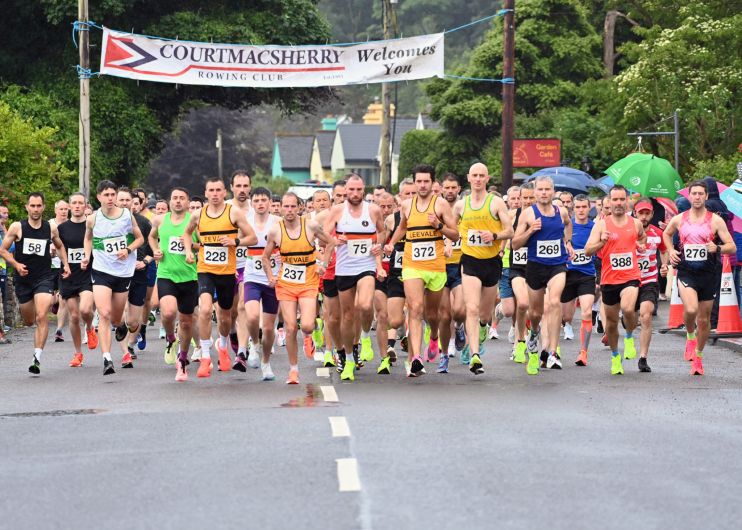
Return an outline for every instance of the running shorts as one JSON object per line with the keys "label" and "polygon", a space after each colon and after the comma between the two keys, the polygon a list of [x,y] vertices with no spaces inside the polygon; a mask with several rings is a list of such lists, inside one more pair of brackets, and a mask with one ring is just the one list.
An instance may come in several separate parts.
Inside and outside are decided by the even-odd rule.
{"label": "running shorts", "polygon": [[262,311],[265,313],[274,315],[278,313],[279,304],[276,295],[276,289],[267,285],[256,282],[245,282],[244,287],[244,302],[246,303],[252,301],[262,302]]}
{"label": "running shorts", "polygon": [[182,314],[189,315],[193,314],[198,303],[198,281],[190,281],[179,283],[173,282],[172,280],[164,278],[158,278],[157,283],[158,295],[160,299],[169,296],[176,297],[178,312]]}
{"label": "running shorts", "polygon": [[534,290],[544,289],[552,278],[562,273],[566,273],[566,265],[546,265],[535,262],[527,262],[525,277],[528,287]]}
{"label": "running shorts", "polygon": [[615,305],[620,303],[622,291],[626,288],[633,287],[639,288],[640,284],[640,280],[632,280],[619,284],[605,284],[601,286],[602,299],[604,304],[610,306]]}
{"label": "running shorts", "polygon": [[426,271],[417,269],[410,267],[402,268],[402,282],[414,279],[420,279],[423,281],[425,289],[434,292],[442,290],[445,285],[447,278],[446,272],[434,271]]}
{"label": "running shorts", "polygon": [[94,288],[97,284],[98,285],[110,288],[114,294],[128,291],[131,283],[132,277],[119,277],[100,271],[93,269],[92,272],[92,278],[91,280]]}
{"label": "running shorts", "polygon": [[568,270],[567,274],[565,287],[561,296],[561,302],[566,303],[570,302],[584,295],[595,294],[595,277],[575,270]]}
{"label": "running shorts", "polygon": [[461,259],[461,269],[462,273],[468,276],[472,276],[478,278],[481,282],[483,287],[492,287],[497,285],[502,275],[502,259],[498,256],[491,258],[482,259],[473,257],[466,254],[462,254]]}
{"label": "running shorts", "polygon": [[203,294],[207,294],[213,298],[216,294],[216,300],[220,308],[226,310],[230,310],[233,305],[235,289],[235,275],[231,274],[221,275],[210,273],[198,273],[198,288],[199,296]]}

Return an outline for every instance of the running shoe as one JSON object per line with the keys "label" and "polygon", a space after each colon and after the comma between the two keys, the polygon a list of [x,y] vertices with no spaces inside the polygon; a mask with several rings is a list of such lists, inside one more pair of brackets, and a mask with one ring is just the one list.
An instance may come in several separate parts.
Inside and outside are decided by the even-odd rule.
{"label": "running shoe", "polygon": [[526,362],[526,341],[518,341],[515,348],[513,359],[514,362],[522,364]]}
{"label": "running shoe", "polygon": [[237,332],[230,332],[229,336],[231,347],[234,353],[236,354],[239,350],[239,345]]}
{"label": "running shoe", "polygon": [[115,373],[114,365],[112,361],[104,358],[104,366],[103,375],[111,375]]}
{"label": "running shoe", "polygon": [[[127,325],[125,323],[121,323],[120,325],[115,328],[115,340],[119,342],[123,341],[126,338],[128,331]],[[144,349],[144,347],[140,347],[140,351]]]}
{"label": "running shoe", "polygon": [[428,362],[434,362],[440,353],[439,348],[438,339],[431,339],[428,345],[426,352]]}
{"label": "running shoe", "polygon": [[316,318],[315,328],[312,333],[312,338],[314,342],[316,348],[324,348],[324,335],[323,331],[324,327],[323,320],[320,318]]}
{"label": "running shoe", "polygon": [[348,381],[354,381],[354,375],[356,367],[356,363],[353,361],[346,361],[340,376],[341,380]]}
{"label": "running shoe", "polygon": [[446,355],[442,355],[444,356],[441,356],[437,370],[437,373],[448,373],[449,361],[449,357]]}
{"label": "running shoe", "polygon": [[286,335],[285,331],[283,327],[277,329],[277,338],[278,346],[281,347],[285,347],[286,343]]}
{"label": "running shoe", "polygon": [[188,361],[177,361],[177,368],[176,372],[175,381],[180,382],[187,381],[188,377],[187,371],[187,367]]}
{"label": "running shoe", "polygon": [[408,360],[404,362],[405,367],[406,375],[408,378],[417,377],[417,374],[413,374],[411,370],[411,364]]}
{"label": "running shoe", "polygon": [[365,338],[361,338],[361,343],[360,360],[365,363],[366,362],[370,362],[374,359],[374,354],[371,337],[370,336]]}
{"label": "running shoe", "polygon": [[238,371],[245,373],[247,370],[247,360],[244,353],[239,353],[235,356],[235,360],[232,366],[232,369]]}
{"label": "running shoe", "polygon": [[686,342],[684,356],[685,361],[691,362],[696,356],[695,354],[697,346],[697,338],[692,339],[687,339]]}
{"label": "running shoe", "polygon": [[503,304],[499,303],[495,306],[495,312],[494,310],[495,315],[495,319],[498,323],[499,322],[505,318],[504,314],[502,310],[502,305]]}
{"label": "running shoe", "polygon": [[615,355],[617,356],[612,356],[611,365],[611,375],[619,375],[624,374],[624,370],[622,364],[622,360],[620,355]]}
{"label": "running shoe", "polygon": [[526,344],[527,344],[527,350],[529,354],[534,353],[538,354],[538,334],[532,336],[529,332]]}
{"label": "running shoe", "polygon": [[457,324],[455,327],[455,349],[458,351],[464,350],[463,349],[466,344],[466,338],[464,326],[463,324]]}
{"label": "running shoe", "polygon": [[400,339],[400,343],[401,349],[404,352],[408,352],[408,339],[407,334]]}
{"label": "running shoe", "polygon": [[598,315],[597,321],[596,332],[599,334],[604,334],[605,332],[602,321]]}
{"label": "running shoe", "polygon": [[487,325],[482,326],[480,322],[479,329],[479,343],[482,344],[487,340],[488,332],[487,334],[488,329]]}
{"label": "running shoe", "polygon": [[463,349],[461,353],[460,360],[461,364],[466,365],[468,365],[470,360],[470,349],[468,343]]}
{"label": "running shoe", "polygon": [[645,373],[649,373],[651,372],[651,368],[649,366],[647,362],[647,358],[645,357],[640,357],[638,363],[638,367],[639,371]]}
{"label": "running shoe", "polygon": [[561,360],[556,353],[551,353],[548,357],[546,364],[547,369],[557,369],[562,370],[562,365]]}
{"label": "running shoe", "polygon": [[539,353],[529,352],[528,358],[528,362],[526,367],[527,375],[537,375],[539,371]]}
{"label": "running shoe", "polygon": [[377,370],[377,374],[386,375],[391,374],[391,362],[388,356],[382,359],[379,366]]}
{"label": "running shoe", "polygon": [[148,316],[148,324],[151,325],[155,323],[156,319],[156,314],[154,310],[151,310]]}
{"label": "running shoe", "polygon": [[177,357],[177,347],[178,340],[176,339],[172,341],[168,341],[165,349],[164,358],[164,362],[168,365],[172,365],[176,363]]}
{"label": "running shoe", "polygon": [[219,371],[230,371],[231,369],[232,362],[228,352],[227,348],[222,348],[218,341],[216,347],[218,355],[218,367]]}
{"label": "running shoe", "polygon": [[303,348],[305,355],[309,360],[313,360],[315,351],[315,345],[312,339],[311,335],[305,335],[303,341]]}
{"label": "running shoe", "polygon": [[146,339],[146,331],[147,327],[146,325],[142,325],[141,324],[139,333],[137,337],[137,346],[140,351],[144,350],[146,347],[147,342]]}
{"label": "running shoe", "polygon": [[63,333],[61,329],[57,329],[55,333],[55,342],[64,342],[64,338]]}
{"label": "running shoe", "polygon": [[129,351],[128,351],[122,356],[122,360],[121,363],[122,363],[121,367],[125,369],[132,368],[134,367],[133,360],[131,355]]}
{"label": "running shoe", "polygon": [[271,368],[270,363],[266,363],[268,364],[261,364],[262,378],[263,381],[273,381],[275,380],[275,376]]}
{"label": "running shoe", "polygon": [[334,367],[335,365],[335,360],[333,354],[328,350],[324,352],[323,366],[326,367]]}
{"label": "running shoe", "polygon": [[572,326],[571,323],[565,323],[563,328],[564,338],[566,340],[574,340],[574,331]]}
{"label": "running shoe", "polygon": [[628,359],[627,360],[635,358],[636,356],[635,342],[633,337],[629,338],[624,338],[624,359]]}
{"label": "running shoe", "polygon": [[160,327],[159,330],[158,335],[159,339],[165,339],[166,337],[166,332],[164,328],[165,327]]}
{"label": "running shoe", "polygon": [[601,339],[601,343],[606,346],[608,346],[609,342],[609,340],[607,336],[607,334],[604,334]]}
{"label": "running shoe", "polygon": [[691,375],[704,375],[704,370],[702,362],[702,357],[694,356],[691,366],[691,372],[690,370]]}
{"label": "running shoe", "polygon": [[200,361],[199,367],[197,371],[197,376],[200,378],[207,378],[211,376],[212,370],[212,361],[210,357],[202,357]]}
{"label": "running shoe", "polygon": [[425,343],[429,343],[431,334],[431,330],[430,326],[426,323],[424,323],[424,327],[423,342]]}
{"label": "running shoe", "polygon": [[397,362],[397,357],[396,352],[393,347],[388,347],[387,350],[387,355],[390,359],[390,363],[393,364]]}
{"label": "running shoe", "polygon": [[253,369],[258,369],[260,365],[261,360],[261,356],[258,347],[250,341],[248,348],[247,366]]}
{"label": "running shoe", "polygon": [[499,334],[496,328],[494,325],[490,326],[488,334],[488,338],[491,340],[499,340]]}
{"label": "running shoe", "polygon": [[29,366],[28,371],[33,374],[35,375],[39,375],[40,373],[40,363],[34,354],[32,364]]}
{"label": "running shoe", "polygon": [[127,350],[133,360],[136,360],[138,357],[134,350],[132,345],[130,343],[127,347]]}
{"label": "running shoe", "polygon": [[412,373],[416,376],[422,375],[426,373],[424,366],[420,357],[416,355],[412,360],[410,369]]}
{"label": "running shoe", "polygon": [[540,354],[540,368],[546,368],[546,365],[549,357],[549,353],[545,350],[542,350]]}
{"label": "running shoe", "polygon": [[508,333],[508,339],[511,344],[515,342],[515,330],[514,326],[511,325],[511,326]]}
{"label": "running shoe", "polygon": [[575,365],[580,366],[587,366],[588,360],[587,350],[581,350],[576,360],[575,361]]}
{"label": "running shoe", "polygon": [[83,365],[84,358],[82,353],[75,353],[72,359],[69,364],[70,367],[79,367]]}
{"label": "running shoe", "polygon": [[191,361],[194,362],[199,362],[201,359],[202,351],[201,347],[195,347],[193,352],[191,356]]}
{"label": "running shoe", "polygon": [[94,350],[97,348],[99,340],[97,334],[93,328],[86,330],[87,344],[89,350]]}
{"label": "running shoe", "polygon": [[471,358],[469,365],[469,370],[476,375],[480,375],[484,373],[484,369],[481,361],[478,354],[474,354]]}

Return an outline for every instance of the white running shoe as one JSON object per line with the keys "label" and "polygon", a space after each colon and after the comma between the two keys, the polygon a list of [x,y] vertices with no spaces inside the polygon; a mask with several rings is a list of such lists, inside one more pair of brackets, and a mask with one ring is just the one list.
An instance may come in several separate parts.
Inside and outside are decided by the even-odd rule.
{"label": "white running shoe", "polygon": [[498,303],[495,308],[495,320],[499,322],[505,318],[502,310],[502,306],[501,303]]}
{"label": "white running shoe", "polygon": [[500,338],[497,330],[495,326],[490,326],[490,328],[488,334],[488,338],[491,339],[498,339]]}
{"label": "white running shoe", "polygon": [[563,329],[564,335],[564,339],[567,340],[574,340],[574,332],[571,324],[569,323],[565,323]]}
{"label": "white running shoe", "polygon": [[262,373],[262,380],[265,381],[271,381],[275,380],[275,376],[271,368],[270,363],[265,363],[267,364],[262,364],[260,365]]}
{"label": "white running shoe", "polygon": [[260,356],[258,352],[258,348],[250,340],[248,347],[249,355],[248,353],[247,364],[250,368],[256,369],[260,367]]}
{"label": "white running shoe", "polygon": [[279,347],[285,347],[286,345],[286,334],[284,328],[279,328],[277,331],[277,342]]}
{"label": "white running shoe", "polygon": [[201,347],[196,347],[193,352],[191,356],[191,361],[200,361],[200,360],[202,356],[202,351]]}
{"label": "white running shoe", "polygon": [[562,364],[560,359],[558,358],[556,353],[551,353],[547,359],[546,366],[549,369],[562,369]]}
{"label": "white running shoe", "polygon": [[508,339],[511,344],[514,344],[515,342],[515,330],[514,326],[511,325],[511,326],[508,333]]}

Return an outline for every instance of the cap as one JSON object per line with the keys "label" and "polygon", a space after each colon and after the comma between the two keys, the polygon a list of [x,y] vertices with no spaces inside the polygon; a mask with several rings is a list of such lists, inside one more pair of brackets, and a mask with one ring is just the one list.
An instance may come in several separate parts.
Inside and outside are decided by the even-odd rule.
{"label": "cap", "polygon": [[650,200],[639,200],[634,207],[634,212],[638,212],[642,210],[648,210],[653,211],[653,206]]}

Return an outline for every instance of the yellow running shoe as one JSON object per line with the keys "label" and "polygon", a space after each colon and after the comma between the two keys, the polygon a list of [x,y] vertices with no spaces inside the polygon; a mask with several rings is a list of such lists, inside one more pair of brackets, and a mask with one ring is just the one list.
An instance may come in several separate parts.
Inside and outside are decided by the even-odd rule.
{"label": "yellow running shoe", "polygon": [[634,337],[629,338],[624,338],[624,358],[627,360],[632,359],[636,357],[636,351],[635,346]]}
{"label": "yellow running shoe", "polygon": [[365,363],[366,362],[370,362],[374,359],[374,354],[372,345],[371,336],[366,338],[361,338],[361,345],[360,360]]}
{"label": "yellow running shoe", "polygon": [[619,375],[624,374],[624,370],[622,364],[622,360],[620,355],[615,355],[617,356],[612,356],[611,367],[611,375]]}
{"label": "yellow running shoe", "polygon": [[382,359],[380,364],[377,370],[377,374],[387,375],[391,374],[391,361],[389,357],[387,356]]}
{"label": "yellow running shoe", "polygon": [[356,364],[352,360],[347,360],[341,373],[341,380],[354,381],[354,376]]}
{"label": "yellow running shoe", "polygon": [[540,357],[539,352],[533,353],[529,352],[528,361],[526,369],[528,375],[537,375],[539,371]]}
{"label": "yellow running shoe", "polygon": [[526,363],[526,345],[525,341],[519,341],[516,346],[514,355],[512,360],[516,363],[522,363],[520,364]]}

